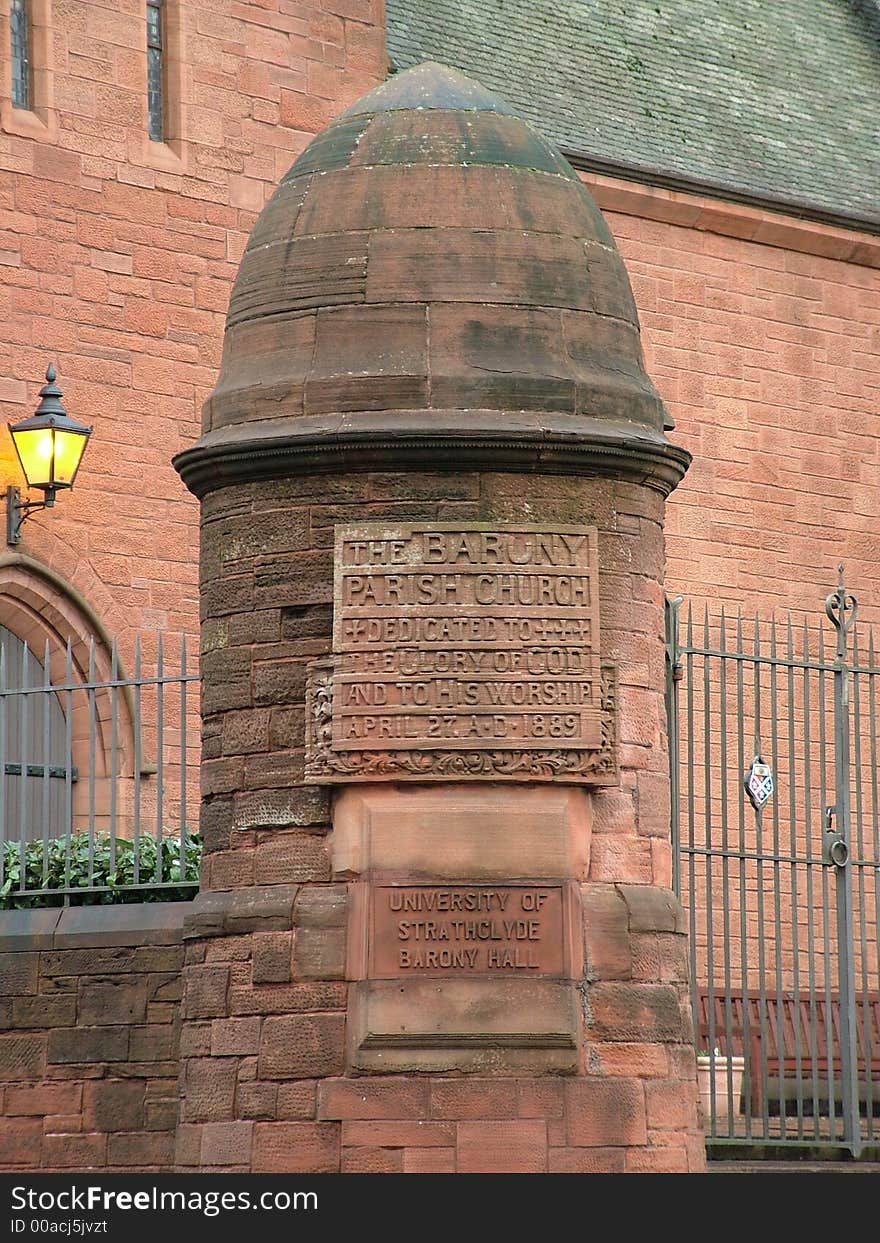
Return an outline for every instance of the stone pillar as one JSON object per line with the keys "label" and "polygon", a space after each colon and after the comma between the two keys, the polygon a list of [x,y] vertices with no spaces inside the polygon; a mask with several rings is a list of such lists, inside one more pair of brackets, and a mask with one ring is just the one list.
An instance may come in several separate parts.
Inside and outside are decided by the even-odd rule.
{"label": "stone pillar", "polygon": [[221,378],[206,408],[204,437],[175,463],[202,503],[204,864],[201,891],[187,925],[179,1168],[250,1171],[684,1171],[704,1168],[687,991],[686,932],[671,883],[664,692],[662,515],[689,458],[665,438],[663,405],[643,370],[637,320],[625,269],[599,212],[562,156],[473,82],[428,64],[391,79],[321,133],[291,169],[254,228],[231,299]]}

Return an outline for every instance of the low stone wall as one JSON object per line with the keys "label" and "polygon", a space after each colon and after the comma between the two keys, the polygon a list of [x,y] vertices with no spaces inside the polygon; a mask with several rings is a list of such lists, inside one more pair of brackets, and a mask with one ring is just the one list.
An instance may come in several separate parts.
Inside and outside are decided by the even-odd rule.
{"label": "low stone wall", "polygon": [[173,1169],[178,1105],[179,1037],[183,919],[190,903],[163,903],[0,912],[0,1170],[101,1169],[111,1171],[167,1171]]}

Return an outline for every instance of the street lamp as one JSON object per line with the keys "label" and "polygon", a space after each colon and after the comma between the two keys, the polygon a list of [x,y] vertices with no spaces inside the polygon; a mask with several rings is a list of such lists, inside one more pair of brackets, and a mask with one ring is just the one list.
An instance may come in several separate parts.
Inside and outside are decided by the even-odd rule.
{"label": "street lamp", "polygon": [[50,364],[46,372],[46,383],[40,390],[41,400],[34,415],[8,426],[28,488],[44,491],[44,501],[22,501],[19,488],[11,485],[7,487],[6,499],[7,521],[7,544],[14,545],[20,542],[20,528],[25,519],[38,510],[53,507],[58,490],[72,488],[89,438],[93,429],[77,422],[68,415],[61,401],[62,392],[55,382],[56,374],[54,365]]}

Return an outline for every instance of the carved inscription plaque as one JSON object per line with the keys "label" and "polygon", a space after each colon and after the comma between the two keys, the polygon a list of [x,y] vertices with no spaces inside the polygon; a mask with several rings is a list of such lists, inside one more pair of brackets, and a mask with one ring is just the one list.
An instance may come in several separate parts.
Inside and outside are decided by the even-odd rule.
{"label": "carved inscription plaque", "polygon": [[522,780],[566,780],[597,784],[614,776],[613,685],[600,664],[596,528],[461,524],[391,526],[375,523],[336,528],[334,595],[334,658],[310,667],[307,780],[512,778]]}
{"label": "carved inscription plaque", "polygon": [[377,886],[372,889],[370,977],[377,978],[432,976],[483,976],[514,975],[521,978],[562,977],[565,973],[562,886],[493,886]]}

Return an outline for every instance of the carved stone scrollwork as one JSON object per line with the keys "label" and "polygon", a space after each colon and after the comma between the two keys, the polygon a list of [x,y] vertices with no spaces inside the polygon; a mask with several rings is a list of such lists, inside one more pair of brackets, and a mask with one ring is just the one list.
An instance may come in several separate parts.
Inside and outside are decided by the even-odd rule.
{"label": "carved stone scrollwork", "polygon": [[609,664],[601,666],[601,746],[595,751],[588,752],[567,748],[538,752],[524,749],[513,751],[492,750],[463,752],[452,750],[421,751],[397,749],[338,752],[332,749],[333,677],[337,661],[329,657],[307,665],[306,784],[328,784],[385,779],[389,780],[456,781],[477,779],[490,780],[556,781],[599,786],[617,783],[617,668]]}

